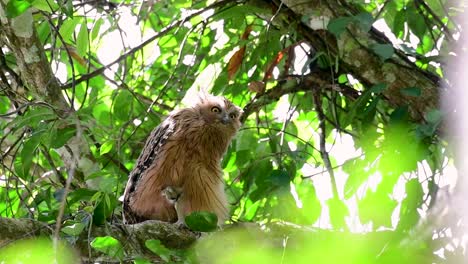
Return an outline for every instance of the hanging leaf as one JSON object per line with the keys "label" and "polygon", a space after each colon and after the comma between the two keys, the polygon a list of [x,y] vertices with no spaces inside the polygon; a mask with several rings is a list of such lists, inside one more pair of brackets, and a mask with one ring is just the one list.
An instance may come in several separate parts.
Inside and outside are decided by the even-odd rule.
{"label": "hanging leaf", "polygon": [[401,9],[403,10],[398,11],[395,16],[393,22],[393,32],[396,36],[400,38],[403,37],[404,33],[404,28],[406,20],[406,9]]}
{"label": "hanging leaf", "polygon": [[284,51],[280,51],[280,53],[279,51],[272,62],[271,61],[265,72],[263,80],[265,82],[272,77],[272,73],[274,69],[282,59],[284,55]]}
{"label": "hanging leaf", "polygon": [[[242,45],[240,49],[233,54],[228,63],[227,72],[228,70],[228,79],[231,80],[238,71],[243,61],[246,48],[246,45]],[[241,40],[247,40],[249,35],[252,30],[252,25],[248,25],[245,30],[241,38]]]}
{"label": "hanging leaf", "polygon": [[87,26],[87,22],[85,19],[81,24],[79,33],[78,34],[76,42],[77,44],[77,51],[80,56],[83,57],[85,56],[88,50],[89,35]]}
{"label": "hanging leaf", "polygon": [[407,22],[409,27],[414,34],[422,41],[427,30],[427,26],[424,18],[414,6],[413,8],[409,8],[407,11]]}
{"label": "hanging leaf", "polygon": [[233,54],[228,63],[228,69],[227,67],[228,75],[228,79],[231,80],[240,68],[241,65],[244,58],[245,51],[246,47],[244,46],[243,45],[240,49]]}

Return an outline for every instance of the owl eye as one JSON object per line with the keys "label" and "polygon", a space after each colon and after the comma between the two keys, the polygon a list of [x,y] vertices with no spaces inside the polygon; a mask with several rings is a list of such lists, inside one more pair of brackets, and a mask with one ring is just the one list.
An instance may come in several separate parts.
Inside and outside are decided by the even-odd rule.
{"label": "owl eye", "polygon": [[229,115],[231,119],[235,119],[237,116],[237,115],[233,113]]}
{"label": "owl eye", "polygon": [[217,113],[221,112],[221,109],[219,107],[215,106],[211,108],[211,112]]}

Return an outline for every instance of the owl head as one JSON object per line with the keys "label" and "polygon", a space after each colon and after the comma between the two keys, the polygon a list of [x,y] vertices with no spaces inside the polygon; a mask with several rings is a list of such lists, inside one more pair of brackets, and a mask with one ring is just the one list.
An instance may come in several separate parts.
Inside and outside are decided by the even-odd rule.
{"label": "owl head", "polygon": [[231,102],[227,99],[221,96],[215,96],[208,94],[200,94],[199,99],[197,103],[194,108],[198,109],[201,117],[205,122],[206,124],[219,129],[229,131],[234,133],[241,127],[240,117],[242,113],[242,109]]}

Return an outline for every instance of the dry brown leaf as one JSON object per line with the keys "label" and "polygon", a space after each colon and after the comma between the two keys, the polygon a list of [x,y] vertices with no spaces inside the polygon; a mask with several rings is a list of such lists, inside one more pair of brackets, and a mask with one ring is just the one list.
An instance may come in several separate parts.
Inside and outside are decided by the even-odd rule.
{"label": "dry brown leaf", "polygon": [[[237,72],[239,70],[244,58],[246,47],[244,44],[240,49],[233,54],[228,63],[228,69],[227,67],[229,81],[230,80],[231,80]],[[242,40],[247,40],[249,35],[252,30],[252,25],[248,25],[245,30],[241,37]]]}
{"label": "dry brown leaf", "polygon": [[244,57],[245,51],[245,46],[243,46],[237,51],[236,51],[230,59],[228,65],[228,76],[229,80],[231,80],[239,69],[242,63]]}

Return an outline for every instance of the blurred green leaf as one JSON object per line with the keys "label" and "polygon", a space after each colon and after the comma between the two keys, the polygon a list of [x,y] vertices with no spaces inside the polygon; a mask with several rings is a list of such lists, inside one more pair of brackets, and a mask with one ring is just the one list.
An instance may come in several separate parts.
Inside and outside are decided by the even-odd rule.
{"label": "blurred green leaf", "polygon": [[189,215],[185,217],[185,222],[188,227],[192,230],[195,231],[206,232],[210,232],[216,230],[218,218],[217,218],[216,214],[210,212],[202,211],[196,211],[198,212],[194,212]]}
{"label": "blurred green leaf", "polygon": [[68,225],[63,227],[61,230],[64,233],[73,236],[77,236],[81,234],[85,227],[85,225],[81,223],[73,223],[72,225]]}
{"label": "blurred green leaf", "polygon": [[0,96],[0,114],[4,114],[7,113],[10,108],[10,99],[9,101],[8,97],[4,96]]}
{"label": "blurred green leaf", "polygon": [[154,253],[158,255],[163,260],[167,262],[171,260],[170,259],[172,252],[163,245],[160,240],[151,239],[145,241],[145,246],[149,249]]}
{"label": "blurred green leaf", "polygon": [[368,32],[371,28],[374,21],[372,14],[365,12],[361,13],[357,14],[359,15],[354,16],[354,18],[357,22],[359,26],[364,32]]}
{"label": "blurred green leaf", "polygon": [[346,218],[344,217],[349,215],[349,211],[347,206],[345,205],[343,201],[338,198],[335,197],[330,199],[326,202],[328,206],[329,210],[331,224],[332,224],[333,228],[338,229],[345,227],[346,227],[345,219]]}
{"label": "blurred green leaf", "polygon": [[7,2],[5,12],[7,17],[10,18],[14,18],[22,14],[27,10],[28,10],[31,5],[29,1],[23,0],[11,0]]}
{"label": "blurred green leaf", "polygon": [[35,0],[30,4],[36,8],[42,11],[46,12],[51,13],[57,10],[59,7],[56,1],[39,0]]}
{"label": "blurred green leaf", "polygon": [[338,17],[338,18],[331,19],[327,27],[328,31],[329,31],[337,37],[339,37],[346,29],[346,27],[354,20],[350,17]]}
{"label": "blurred green leaf", "polygon": [[124,253],[123,248],[120,242],[116,239],[110,236],[106,236],[102,237],[98,237],[94,238],[92,242],[90,243],[91,247],[99,251],[104,253],[109,256],[114,257],[120,260],[122,260],[124,256]]}
{"label": "blurred green leaf", "polygon": [[117,95],[114,102],[113,108],[113,112],[116,118],[120,120],[128,120],[131,114],[131,112],[133,105],[133,96],[129,91],[125,90],[120,90]]}
{"label": "blurred green leaf", "polygon": [[85,56],[88,50],[89,35],[86,21],[85,19],[81,24],[80,26],[80,30],[78,34],[76,42],[77,44],[77,51],[80,56],[83,57]]}

